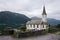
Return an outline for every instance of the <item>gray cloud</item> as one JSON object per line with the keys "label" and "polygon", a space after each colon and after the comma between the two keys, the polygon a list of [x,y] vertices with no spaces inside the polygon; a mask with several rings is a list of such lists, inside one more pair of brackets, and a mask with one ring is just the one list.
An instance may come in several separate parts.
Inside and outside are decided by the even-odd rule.
{"label": "gray cloud", "polygon": [[43,3],[44,0],[0,0],[0,11],[11,11],[21,13],[27,15],[29,17],[31,17],[36,16],[41,17],[42,10],[43,8],[44,3],[46,7],[46,11],[48,15],[47,14],[48,18],[54,18],[60,20],[60,15],[59,17],[60,13],[60,0],[45,0],[45,3],[44,1]]}

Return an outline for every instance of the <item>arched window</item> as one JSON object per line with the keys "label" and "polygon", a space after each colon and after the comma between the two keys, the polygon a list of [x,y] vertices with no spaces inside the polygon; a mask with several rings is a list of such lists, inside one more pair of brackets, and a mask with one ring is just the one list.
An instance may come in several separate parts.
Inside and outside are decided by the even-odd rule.
{"label": "arched window", "polygon": [[43,27],[44,29],[44,24]]}
{"label": "arched window", "polygon": [[30,24],[31,29],[32,28],[32,24]]}
{"label": "arched window", "polygon": [[37,25],[37,28],[39,28],[39,25]]}
{"label": "arched window", "polygon": [[33,27],[35,28],[35,23]]}

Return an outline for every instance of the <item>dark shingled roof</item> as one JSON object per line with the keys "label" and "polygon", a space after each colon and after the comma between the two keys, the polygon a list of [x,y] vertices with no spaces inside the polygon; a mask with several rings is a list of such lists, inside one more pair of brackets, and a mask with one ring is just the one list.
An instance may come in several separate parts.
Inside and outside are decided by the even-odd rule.
{"label": "dark shingled roof", "polygon": [[41,24],[41,21],[39,20],[32,20],[30,21],[29,21],[25,24]]}
{"label": "dark shingled roof", "polygon": [[47,15],[45,10],[45,6],[43,6],[43,11],[42,15]]}
{"label": "dark shingled roof", "polygon": [[40,20],[30,20],[32,21],[29,21],[25,24],[29,25],[27,24],[42,24],[40,25],[45,24],[47,25],[47,22],[43,22]]}

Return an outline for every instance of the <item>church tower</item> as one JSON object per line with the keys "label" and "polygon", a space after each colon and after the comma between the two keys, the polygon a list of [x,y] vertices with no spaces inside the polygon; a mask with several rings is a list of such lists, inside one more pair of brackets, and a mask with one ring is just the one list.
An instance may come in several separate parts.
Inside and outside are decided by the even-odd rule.
{"label": "church tower", "polygon": [[45,11],[45,6],[43,6],[42,18],[42,19],[43,22],[47,22],[47,18],[46,20],[47,17],[46,10]]}

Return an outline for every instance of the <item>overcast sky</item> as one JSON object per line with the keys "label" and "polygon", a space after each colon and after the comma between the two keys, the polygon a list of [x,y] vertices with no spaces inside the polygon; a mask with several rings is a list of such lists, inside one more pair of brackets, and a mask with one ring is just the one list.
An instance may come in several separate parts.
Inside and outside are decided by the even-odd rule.
{"label": "overcast sky", "polygon": [[53,18],[59,20],[60,20],[60,0],[0,0],[0,11],[10,11],[19,13],[24,14],[29,17],[30,17],[30,18],[34,16],[41,17],[43,6],[45,4],[47,16],[49,18]]}

